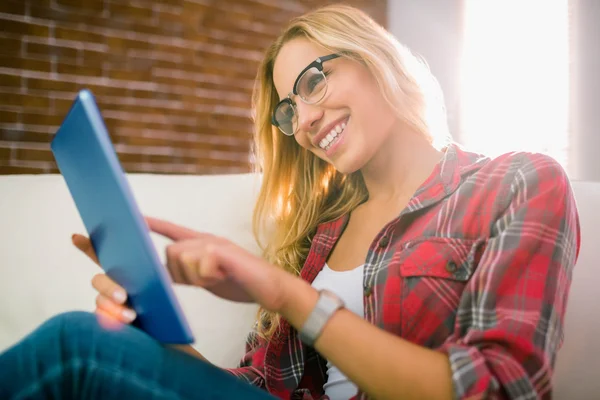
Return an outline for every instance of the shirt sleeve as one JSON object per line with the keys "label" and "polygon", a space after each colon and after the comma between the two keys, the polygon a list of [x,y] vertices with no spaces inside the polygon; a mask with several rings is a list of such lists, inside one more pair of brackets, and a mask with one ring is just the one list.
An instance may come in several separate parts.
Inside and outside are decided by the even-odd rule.
{"label": "shirt sleeve", "polygon": [[238,364],[237,368],[225,368],[224,370],[239,378],[244,380],[253,385],[266,390],[265,379],[265,362],[264,364],[267,344],[266,340],[259,336],[257,330],[257,324],[255,324],[254,328],[249,334],[246,341],[246,352]]}
{"label": "shirt sleeve", "polygon": [[562,167],[552,158],[540,154],[522,153],[522,158],[511,185],[506,208],[495,222],[479,263],[462,295],[455,322],[455,332],[440,349],[448,355],[451,367],[455,398],[490,398],[531,399],[551,397],[552,375],[556,354],[562,343],[565,311],[573,268],[579,252],[580,240],[579,218],[569,181]]}

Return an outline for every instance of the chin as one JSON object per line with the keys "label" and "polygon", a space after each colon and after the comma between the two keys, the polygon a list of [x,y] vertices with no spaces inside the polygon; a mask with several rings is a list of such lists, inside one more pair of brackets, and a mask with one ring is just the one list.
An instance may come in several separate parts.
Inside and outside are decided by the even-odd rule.
{"label": "chin", "polygon": [[346,160],[344,159],[333,162],[329,161],[337,171],[343,174],[351,174],[360,170],[364,165],[360,160],[356,159],[350,159]]}

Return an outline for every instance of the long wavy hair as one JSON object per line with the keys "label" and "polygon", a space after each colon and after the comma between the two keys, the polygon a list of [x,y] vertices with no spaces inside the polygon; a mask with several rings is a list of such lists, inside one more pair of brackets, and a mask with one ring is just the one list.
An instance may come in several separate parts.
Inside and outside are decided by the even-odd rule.
{"label": "long wavy hair", "polygon": [[[279,99],[273,80],[273,67],[281,48],[292,39],[303,38],[323,47],[333,53],[339,53],[366,66],[375,78],[383,97],[405,124],[426,137],[437,149],[445,146],[450,139],[440,86],[424,62],[415,56],[389,33],[363,12],[350,6],[334,5],[318,9],[293,19],[280,35],[266,51],[257,73],[252,101],[255,130],[254,139],[255,168],[263,177],[253,215],[253,233],[266,259],[298,277],[307,257],[313,237],[319,224],[334,220],[351,211],[369,197],[360,171],[349,174],[339,173],[329,164],[302,147],[292,138],[284,135],[271,125],[271,115]],[[258,335],[269,340],[279,326],[280,315],[260,308],[257,317]]]}

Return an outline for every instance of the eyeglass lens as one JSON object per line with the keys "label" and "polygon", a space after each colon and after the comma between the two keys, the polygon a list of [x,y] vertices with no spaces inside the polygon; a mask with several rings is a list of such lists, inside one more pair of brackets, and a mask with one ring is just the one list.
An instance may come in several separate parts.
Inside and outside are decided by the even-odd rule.
{"label": "eyeglass lens", "polygon": [[[297,93],[305,103],[310,104],[316,103],[322,99],[326,93],[327,83],[325,75],[315,67],[307,70],[298,81],[297,88]],[[287,135],[293,135],[297,128],[297,117],[295,109],[289,102],[281,102],[275,112],[275,118],[281,130]]]}

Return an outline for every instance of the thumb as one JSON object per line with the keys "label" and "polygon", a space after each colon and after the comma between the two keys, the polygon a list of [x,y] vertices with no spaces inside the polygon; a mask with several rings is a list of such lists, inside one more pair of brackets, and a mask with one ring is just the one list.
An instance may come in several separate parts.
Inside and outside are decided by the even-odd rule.
{"label": "thumb", "polygon": [[85,254],[95,263],[99,265],[100,264],[90,239],[80,234],[72,234],[72,243],[81,251]]}

